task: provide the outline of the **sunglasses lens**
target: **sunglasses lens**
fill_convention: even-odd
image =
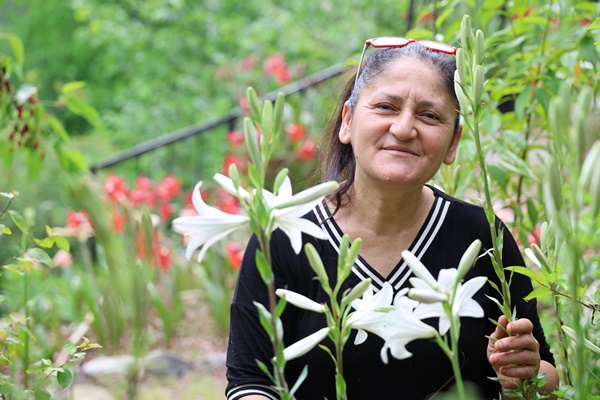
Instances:
[[[446,44],[433,41],[425,40],[420,40],[419,43],[428,48],[432,50],[446,53],[450,54],[454,54],[456,52],[456,48],[452,46]]]
[[[398,47],[402,47],[409,43],[411,40],[405,38],[399,37],[377,37],[379,38],[374,38],[367,41],[367,44],[377,48],[385,48]]]

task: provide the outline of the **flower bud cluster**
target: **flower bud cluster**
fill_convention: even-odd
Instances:
[[[3,126],[9,126],[8,134],[9,152],[13,152],[18,148],[25,147],[34,151],[40,151],[43,158],[44,154],[40,147],[39,135],[40,133],[40,121],[42,113],[39,109],[39,103],[36,97],[36,89],[31,86],[24,87],[16,92],[11,83],[10,75],[4,65],[0,70],[0,120]]]

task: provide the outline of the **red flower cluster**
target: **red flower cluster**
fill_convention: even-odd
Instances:
[[[269,57],[267,59],[264,66],[264,72],[266,76],[274,76],[276,81],[280,85],[284,85],[288,83],[290,79],[290,75],[287,67],[285,59],[282,55],[277,54]]]
[[[137,254],[140,259],[147,260],[157,267],[164,269],[169,267],[171,263],[169,250],[161,245],[159,225],[169,223],[174,211],[172,200],[181,194],[181,182],[174,175],[169,175],[156,183],[146,176],[142,175],[137,178],[133,187],[129,188],[124,178],[110,173],[106,178],[103,185],[104,193],[108,203],[112,207],[111,216],[115,232],[125,233],[127,222],[131,221],[131,225],[135,231]],[[151,212],[159,216],[158,221],[155,221],[151,237],[147,239],[132,211],[145,207]],[[151,243],[150,249],[145,248],[147,243]]]

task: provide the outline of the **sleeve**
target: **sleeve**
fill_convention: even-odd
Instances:
[[[540,346],[539,352],[542,359],[555,365],[555,361],[549,345],[546,340],[542,326],[539,317],[537,307],[537,299],[533,299],[526,301],[525,297],[530,294],[533,289],[530,278],[521,274],[507,272],[506,278],[510,280],[511,301],[517,312],[517,318],[528,318],[533,324],[533,334]],[[504,267],[513,266],[526,266],[525,262],[523,258],[516,242],[507,227],[500,223],[500,226],[504,233],[503,238],[503,261]]]

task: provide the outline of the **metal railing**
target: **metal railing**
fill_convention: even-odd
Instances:
[[[243,116],[243,112],[240,107],[236,107],[225,115],[212,121],[186,127],[176,131],[168,133],[137,145],[113,155],[90,166],[90,170],[93,174],[103,169],[113,166],[130,159],[137,158],[145,154],[168,145],[197,135],[206,133],[220,126],[228,125],[232,131],[236,121]],[[316,85],[340,74],[345,70],[342,64],[337,64],[278,89],[265,95],[260,99],[274,101],[279,93],[283,93],[286,96],[299,92]]]

